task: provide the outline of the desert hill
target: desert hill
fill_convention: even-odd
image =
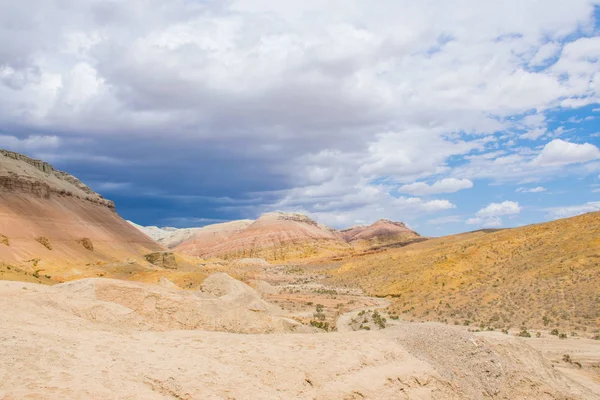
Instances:
[[[208,225],[201,228],[177,229],[170,232],[166,238],[159,242],[163,243],[170,248],[178,248],[179,252],[191,254],[200,254],[205,250],[222,243],[226,241],[232,236],[246,228],[255,221],[252,220],[237,220],[229,222]]]
[[[23,266],[43,275],[46,268],[53,267],[54,271],[70,269],[87,264],[105,263],[128,260],[144,261],[144,254],[163,251],[164,248],[127,223],[116,213],[114,203],[103,198],[73,176],[55,169],[50,164],[5,150],[0,150],[0,264],[7,266]]]
[[[187,228],[181,229],[170,227],[165,227],[161,228],[156,226],[142,226],[130,221],[126,221],[130,224],[147,235],[155,241],[166,247],[171,249],[193,237],[198,232],[204,228]]]
[[[141,226],[130,221],[128,222],[161,244],[180,253],[200,257],[215,257],[228,259],[241,258],[264,258],[272,261],[320,257],[325,257],[334,253],[344,254],[350,252],[383,246],[396,245],[400,246],[417,241],[426,240],[403,223],[382,219],[368,226],[357,226],[339,231],[315,222],[303,214],[274,212],[262,215],[258,220],[240,220],[210,225],[200,228],[159,228],[155,226]]]
[[[219,257],[227,259],[240,258],[263,258],[268,260],[277,261],[309,257],[316,254],[330,254],[337,251],[347,250],[349,246],[332,230],[326,229],[305,215],[294,213],[273,212],[265,214],[256,220],[248,224],[249,221],[235,221],[226,225],[227,229],[225,234],[221,235],[210,231],[210,227],[205,228],[188,241],[182,243],[174,250],[190,255],[205,257]],[[220,224],[220,233],[226,224]]]
[[[385,219],[381,219],[368,226],[357,226],[346,229],[340,231],[340,234],[344,240],[354,245],[370,246],[409,242],[420,237],[418,233],[410,229],[402,222],[395,222]]]
[[[332,272],[334,284],[360,285],[368,294],[392,298],[392,309],[405,319],[441,321],[453,324],[468,324],[475,327],[500,329],[506,327],[574,329],[597,329],[600,324],[600,213],[596,212],[571,218],[517,228],[491,232],[481,231],[439,238],[397,249],[390,249],[381,253],[352,258]]]

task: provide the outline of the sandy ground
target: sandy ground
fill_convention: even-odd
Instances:
[[[18,282],[0,282],[0,399],[141,399],[403,399],[462,399],[466,398],[543,399],[595,399],[600,394],[568,377],[522,339],[497,333],[472,334],[461,329],[439,324],[402,323],[382,331],[309,334],[298,333],[252,334],[236,334],[193,329],[179,330],[164,329],[163,325],[131,325],[105,315],[101,318],[92,318],[81,310],[111,311],[117,314],[137,313],[146,318],[171,321],[174,315],[182,327],[193,314],[180,314],[172,307],[160,307],[159,294],[170,295],[170,301],[177,300],[178,290],[164,286],[122,283],[126,290],[117,290],[120,282],[109,280],[110,293],[118,293],[113,297],[108,296],[102,280],[86,280],[52,287]],[[199,296],[202,300],[236,301],[240,298],[226,292]],[[136,289],[135,300],[126,308],[127,297],[133,284]],[[183,299],[189,299],[192,294],[180,291]],[[592,355],[595,351],[587,344],[583,347]],[[209,312],[208,307],[197,312]]]

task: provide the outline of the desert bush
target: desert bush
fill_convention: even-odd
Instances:
[[[317,304],[316,306],[316,310],[318,314],[319,313],[323,312],[324,308],[325,307],[321,304]]]
[[[319,329],[326,330],[324,331],[329,331],[330,327],[329,323],[320,321],[311,320],[310,323],[310,325]]]
[[[567,338],[567,334],[565,333],[561,333],[558,335],[559,339],[565,339]]]
[[[524,329],[516,336],[529,338],[531,337],[531,335],[527,330]]]
[[[558,329],[553,329],[550,333],[551,335],[558,336],[559,334],[559,333]]]
[[[36,241],[48,249],[48,250],[52,250],[52,246],[50,241],[47,237],[41,236],[35,239]]]
[[[7,245],[5,246],[10,246],[10,242],[8,237],[2,234],[0,234],[0,244]]]
[[[323,321],[326,319],[326,315],[323,313],[317,312],[319,313],[314,313],[313,316],[315,318],[318,320]]]
[[[94,251],[94,247],[92,242],[90,238],[83,238],[76,241],[83,246],[86,249],[90,251]]]
[[[375,311],[373,314],[373,319],[374,323],[378,325],[381,329],[384,329],[386,326],[386,319],[380,315],[378,311]]]

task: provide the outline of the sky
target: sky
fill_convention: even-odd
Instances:
[[[189,227],[243,218],[254,218],[267,211],[305,212],[319,222],[338,228],[373,222],[381,218],[403,221],[422,234],[436,236],[485,228],[515,227],[600,210],[600,0],[405,1],[311,0],[162,0],[24,0],[0,2],[0,147],[42,159],[74,175],[106,197],[115,201],[120,215],[142,225]]]

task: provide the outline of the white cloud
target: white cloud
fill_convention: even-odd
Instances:
[[[37,152],[35,151],[54,149],[61,145],[61,139],[56,136],[45,135],[37,136],[30,136],[23,139],[13,136],[0,134],[0,147],[9,150],[21,152]]]
[[[477,212],[476,215],[479,217],[489,217],[520,214],[521,208],[518,202],[509,201],[505,201],[501,203],[492,203]]]
[[[541,46],[535,55],[531,60],[529,64],[531,66],[539,66],[544,64],[551,58],[555,56],[561,47],[558,43],[551,42]]]
[[[432,225],[441,225],[445,224],[458,223],[463,221],[463,219],[459,216],[448,216],[444,217],[436,218],[428,220],[427,219],[427,224]]]
[[[469,218],[466,222],[467,225],[475,225],[486,228],[494,228],[502,226],[503,222],[501,218],[493,216],[491,217],[487,217],[483,218],[479,217]]]
[[[581,163],[593,160],[600,159],[600,149],[594,145],[589,143],[580,144],[572,143],[559,139],[555,139],[546,145],[540,154],[532,162],[533,165],[540,166],[558,166],[576,163]]]
[[[569,206],[548,208],[546,210],[549,217],[553,219],[566,218],[590,212],[600,211],[600,202],[589,202],[585,204]]]
[[[545,113],[561,105],[574,107],[599,101],[598,37],[574,38],[578,35],[594,36],[594,3],[586,0],[507,0],[503,2],[465,1],[460,8],[449,2],[379,1],[376,7],[359,0],[305,1],[232,0],[228,2],[139,0],[88,3],[26,0],[0,3],[0,15],[12,23],[0,25],[0,127],[19,127],[19,132],[56,132],[56,142],[0,136],[3,146],[48,155],[50,159],[80,165],[92,161],[109,163],[111,168],[95,179],[110,182],[118,164],[127,166],[127,177],[137,188],[139,179],[154,182],[164,173],[164,191],[193,195],[199,192],[245,199],[250,191],[263,201],[253,213],[282,204],[344,220],[370,219],[385,215],[400,218],[455,207],[446,200],[425,201],[416,197],[393,199],[398,185],[412,196],[451,192],[468,188],[476,178],[519,181],[556,174],[560,166],[594,156],[598,149],[590,143],[565,154],[546,147],[536,160],[537,150],[520,146],[518,139],[538,139],[549,136]],[[90,143],[75,152],[65,144],[74,135],[89,137]],[[40,14],[53,24],[37,24]],[[369,184],[384,181],[386,187]]]
[[[417,182],[399,187],[398,192],[407,193],[420,196],[421,195],[427,195],[445,193],[453,193],[465,189],[473,188],[473,182],[467,179],[446,178],[429,185],[423,182]]]
[[[543,187],[539,186],[538,187],[530,188],[521,187],[516,190],[516,192],[529,193],[539,193],[547,191],[547,189]]]

